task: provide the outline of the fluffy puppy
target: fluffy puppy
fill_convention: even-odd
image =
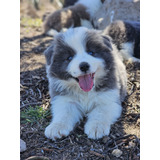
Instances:
[[[53,44],[45,51],[46,63],[46,69],[49,82],[49,90],[51,98],[52,110],[53,118],[49,126],[45,130],[45,136],[53,140],[66,136],[74,129],[75,124],[81,120],[84,116],[88,117],[84,130],[88,137],[93,139],[97,139],[109,134],[111,125],[121,116],[121,102],[124,98],[126,94],[126,82],[127,80],[125,67],[116,49],[107,36],[105,37],[95,30],[90,30],[83,27],[76,27],[78,28],[73,28],[63,33],[59,33],[55,38]]]
[[[64,31],[69,28],[74,27],[80,26],[84,26],[88,28],[93,28],[92,24],[91,23],[92,18],[94,15],[102,5],[102,3],[105,1],[103,0],[80,0],[77,2],[72,6],[67,7],[52,13],[53,14],[50,14],[44,23],[44,33],[46,33],[48,35],[53,36],[57,34],[57,32]]]
[[[120,52],[125,60],[129,60],[133,62],[140,62],[140,24],[139,22],[129,21],[123,21],[119,20],[112,23],[107,27],[104,29],[103,34],[104,35],[108,35],[112,38],[113,42],[117,47]]]

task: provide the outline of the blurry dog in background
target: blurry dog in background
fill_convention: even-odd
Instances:
[[[44,23],[44,33],[48,35],[53,36],[57,34],[57,32],[64,31],[69,28],[81,26],[84,26],[88,28],[93,28],[92,22],[92,18],[98,10],[102,5],[104,1],[105,0],[79,0],[72,6],[70,6],[54,12],[47,17]]]
[[[120,20],[112,23],[103,30],[103,35],[107,35],[111,37],[113,42],[116,46],[120,53],[123,57],[126,61],[127,60],[134,62],[140,62],[140,24],[139,22],[129,21],[120,21]]]

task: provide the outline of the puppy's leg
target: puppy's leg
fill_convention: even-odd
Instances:
[[[82,118],[82,114],[80,110],[78,108],[78,104],[74,102],[73,101],[71,98],[61,96],[57,96],[52,102],[52,107],[53,117],[52,121],[49,126],[45,129],[45,136],[50,139],[55,140],[56,138],[60,138],[63,136],[67,136],[73,129],[76,123]]]
[[[93,111],[88,114],[88,120],[85,126],[85,132],[88,136],[89,138],[93,139],[97,139],[101,138],[106,135],[108,135],[110,131],[110,127],[119,117],[121,113],[121,105],[113,101],[108,102],[104,105],[105,104],[98,106],[92,110]]]

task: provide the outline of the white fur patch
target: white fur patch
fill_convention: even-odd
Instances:
[[[68,30],[64,35],[64,41],[70,46],[78,53],[79,51],[79,53],[83,53],[85,51],[84,44],[85,35],[87,30],[87,28],[83,27],[79,27],[72,29],[73,28],[69,29]]]
[[[81,19],[81,26],[83,26],[89,29],[93,29],[93,26],[90,21],[83,19]]]
[[[134,49],[133,50],[134,46],[134,42],[126,42],[128,43],[124,43],[121,45],[122,49],[121,48],[120,52],[125,60],[128,60],[132,62],[140,62],[140,59],[133,57],[133,53]]]
[[[88,136],[90,138],[97,139],[109,134],[110,129],[110,125],[114,123],[120,115],[121,113],[121,106],[119,100],[119,91],[116,89],[112,90],[110,90],[106,92],[99,92],[91,91],[87,93],[85,93],[81,91],[76,92],[74,98],[69,96],[58,96],[52,100],[52,107],[53,119],[50,125],[46,128],[45,133],[46,137],[51,138],[49,139],[55,140],[56,138],[60,138],[63,136],[67,136],[73,129],[76,123],[79,122],[83,115],[85,115],[89,118],[85,126],[85,132]]]
[[[57,30],[51,29],[45,34],[49,36],[54,36],[58,35],[59,32],[55,31]]]
[[[88,136],[89,138],[96,139],[102,138],[104,136],[109,134],[110,130],[110,125],[114,123],[120,115],[121,113],[121,106],[119,100],[119,94],[118,90],[114,89],[116,90],[111,90],[104,93],[99,94],[96,99],[96,102],[95,102],[97,105],[93,110],[88,113],[88,120],[85,126],[85,132]]]
[[[63,136],[67,136],[73,129],[75,125],[82,117],[82,113],[79,111],[76,103],[74,103],[72,99],[67,97],[67,96],[58,96],[50,103],[52,103],[52,107],[53,119],[51,123],[45,130],[45,135],[46,137],[51,139],[54,140],[57,138],[61,138]]]
[[[100,7],[102,7],[102,3],[101,0],[80,0],[76,3],[78,4],[82,4],[87,7],[87,11],[88,11],[91,17],[93,17]]]

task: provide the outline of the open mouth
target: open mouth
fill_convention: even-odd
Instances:
[[[92,74],[87,74],[77,77],[76,79],[78,82],[81,89],[86,92],[89,92],[92,88],[94,84],[94,81],[93,83],[95,73],[90,73]]]

